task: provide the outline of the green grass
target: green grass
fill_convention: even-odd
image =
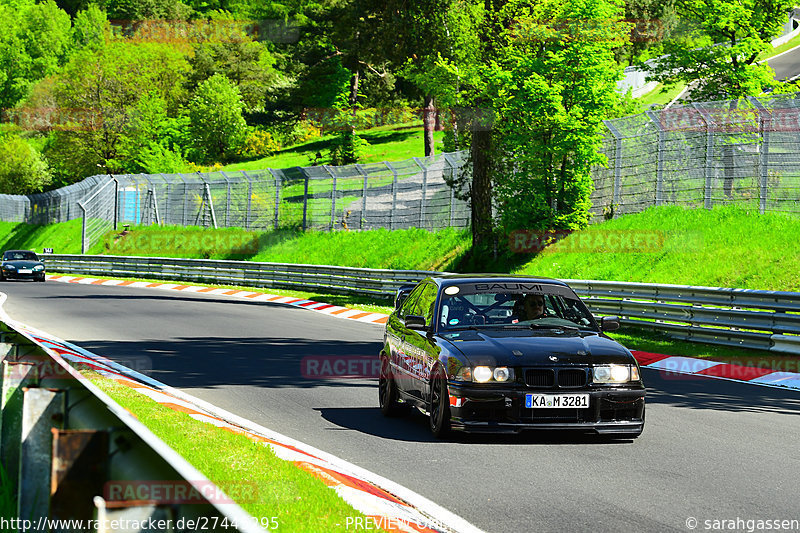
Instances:
[[[246,437],[192,419],[188,414],[167,408],[125,386],[108,379],[96,377],[91,381],[147,425],[149,429],[213,482],[225,487],[225,483],[232,483],[236,490],[229,492],[241,494],[243,498],[238,503],[253,516],[260,519],[276,517],[281,531],[323,531],[344,530],[347,518],[364,516],[339,498],[335,491],[327,487],[323,482],[289,462],[277,458],[271,449]],[[247,483],[238,486],[237,482]]]
[[[655,89],[642,96],[638,99],[639,103],[644,107],[654,104],[665,105],[671,102],[674,98],[678,96],[685,86],[686,85],[681,82],[668,88],[661,83],[658,84]]]
[[[767,51],[762,54],[758,57],[758,61],[762,61],[770,58],[783,52],[791,49],[795,47],[800,45],[800,34],[786,43],[773,49]]]
[[[2,463],[0,463],[0,519],[10,520],[18,517],[17,514],[16,495],[14,491],[17,487],[12,487],[5,469]]]
[[[365,231],[304,232],[286,231],[256,232],[233,228],[215,230],[187,227],[135,226],[122,238],[118,233],[109,233],[90,252],[117,255],[125,255],[246,260],[286,263],[298,263],[408,270],[446,270],[470,245],[470,236],[467,230],[448,228],[433,233],[415,228],[391,231],[384,229]]]
[[[0,222],[0,242],[3,250],[14,249],[28,249],[41,253],[44,247],[53,248],[56,253],[81,253],[81,219],[76,219],[68,222],[48,225],[33,225],[10,222]]]
[[[357,132],[360,137],[371,144],[364,151],[361,163],[375,163],[385,161],[399,161],[411,158],[424,156],[423,130],[421,125],[391,125]],[[223,171],[250,170],[258,170],[270,168],[279,169],[301,166],[311,166],[317,160],[316,164],[325,164],[334,135],[327,135],[293,146],[284,148],[272,156],[260,159],[230,164],[224,167]],[[434,132],[435,147],[438,153],[442,148],[441,143],[443,131]],[[319,160],[316,156],[317,152],[322,155]]]
[[[586,230],[571,235],[533,258],[516,271],[520,273],[559,278],[630,281],[791,291],[800,291],[800,272],[798,268],[800,253],[800,219],[778,214],[761,215],[731,206],[705,210],[666,206],[651,208],[639,214],[628,215],[590,227]],[[630,235],[656,239],[655,247],[648,248],[628,248],[629,252],[624,253],[606,243],[609,236],[619,236]]]

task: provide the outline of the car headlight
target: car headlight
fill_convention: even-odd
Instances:
[[[42,271],[44,270],[44,266],[42,265],[38,265],[32,268],[33,271]]]
[[[16,267],[14,265],[10,264],[6,265],[3,265],[3,268],[10,270],[16,270]]]
[[[597,366],[593,368],[593,382],[598,383],[626,383],[639,380],[639,375],[638,368],[634,365],[623,365],[613,364],[607,365]]]
[[[464,381],[472,381],[480,383],[486,383],[491,381],[500,382],[505,382],[513,380],[514,375],[513,368],[501,367],[477,366],[473,368],[464,367],[457,373],[457,378]]]

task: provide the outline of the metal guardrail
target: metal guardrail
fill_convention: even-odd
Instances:
[[[107,532],[149,530],[155,527],[165,531],[193,530],[192,524],[204,524],[208,530],[263,532],[250,515],[228,499],[221,490],[153,434],[140,422],[54,352],[50,352],[32,336],[6,321],[0,321],[0,391],[0,456],[6,469],[9,487],[16,487],[16,518],[3,516],[1,530],[39,531],[100,531]],[[150,495],[150,500],[136,497],[141,491],[140,486]],[[130,525],[150,523],[152,527]]]
[[[118,256],[103,256],[43,254],[42,258],[46,261],[48,271],[91,276],[120,276],[175,281],[293,289],[318,290],[347,294],[359,294],[390,298],[398,286],[408,283],[414,283],[431,274],[431,271],[402,271],[331,266],[238,261]]]
[[[619,315],[623,324],[662,331],[678,339],[796,354],[800,354],[800,293],[788,292],[607,281],[565,280],[584,300],[592,312],[599,315]],[[122,276],[177,281],[309,290],[391,297],[400,285],[416,282],[438,272],[385,270],[313,265],[211,260],[111,256],[60,255],[43,255],[49,271],[86,276]]]

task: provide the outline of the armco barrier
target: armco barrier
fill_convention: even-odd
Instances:
[[[58,353],[69,353],[54,345],[47,347],[33,334],[4,319],[0,324],[0,385],[2,410],[0,416],[0,455],[7,471],[9,487],[16,487],[16,518],[3,517],[2,530],[38,531],[133,531],[132,527],[120,524],[149,523],[164,531],[193,530],[192,524],[202,524],[210,531],[232,531],[263,532],[256,522],[221,490],[153,434],[132,415],[117,404],[68,364]],[[139,494],[144,488],[151,498],[130,498],[128,493]],[[74,521],[71,526],[59,525],[55,520]],[[164,497],[170,489],[172,496]]]
[[[566,280],[596,315],[619,315],[623,324],[662,331],[676,338],[708,343],[800,354],[800,293],[775,291],[607,281]],[[313,265],[186,259],[108,256],[64,255],[44,255],[48,271],[84,276],[107,277],[135,277],[175,281],[324,291],[390,297],[398,287],[438,273],[427,271],[400,271]]]

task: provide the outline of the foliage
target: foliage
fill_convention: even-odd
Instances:
[[[11,3],[0,2],[0,108],[12,107],[27,96],[32,85],[39,80],[54,73],[67,60],[70,51],[71,35],[70,17],[51,0],[36,4],[33,0],[19,0]]]
[[[132,44],[112,40],[100,50],[85,50],[76,54],[56,79],[52,92],[60,114],[67,119],[60,129],[51,132],[45,151],[46,156],[57,172],[59,184],[67,184],[97,173],[134,171],[139,168],[133,159],[131,146],[144,146],[167,129],[164,115],[174,116],[185,96],[183,85],[189,66],[182,54],[165,44],[155,43]],[[163,103],[148,111],[147,104],[139,105],[143,98],[150,102],[156,98]],[[170,144],[170,139],[158,141]],[[155,108],[161,113],[156,117]]]
[[[356,111],[355,106],[350,106],[348,91],[345,87],[339,94],[333,106],[334,115],[331,126],[338,132],[336,137],[333,141],[329,153],[329,164],[334,165],[345,165],[359,163],[363,155],[363,151],[370,144],[358,136],[355,130],[356,125]]]
[[[250,129],[243,144],[239,149],[238,154],[246,158],[261,158],[271,156],[282,148],[270,132],[257,129]]]
[[[74,44],[78,49],[100,50],[105,44],[106,35],[110,33],[110,27],[107,14],[95,4],[89,4],[87,8],[78,12],[73,21],[73,34],[72,36]]]
[[[188,111],[192,147],[201,161],[214,161],[228,159],[234,155],[244,142],[247,134],[247,127],[242,114],[244,107],[238,88],[222,74],[216,74],[199,85],[188,105]]]
[[[578,228],[587,225],[590,193],[592,189],[591,165],[605,162],[597,151],[601,138],[602,119],[619,104],[615,89],[620,72],[612,51],[627,40],[630,27],[624,23],[608,23],[622,16],[619,5],[607,0],[567,0],[546,2],[529,9],[524,6],[525,2],[508,4],[507,9],[515,14],[516,26],[505,36],[505,46],[498,48],[497,60],[487,69],[486,83],[497,114],[493,140],[497,151],[495,178],[495,200],[501,226],[507,231],[522,228]]]
[[[278,75],[274,68],[275,60],[263,43],[253,41],[243,34],[231,40],[201,43],[195,47],[194,54],[190,61],[193,70],[189,80],[190,88],[194,89],[201,83],[215,74],[219,73],[224,75],[237,86],[247,111],[264,110],[265,97],[278,81]]]
[[[0,194],[28,194],[41,191],[51,180],[51,174],[47,164],[36,150],[17,135],[0,135]]]
[[[685,22],[693,24],[694,28],[681,39],[666,42],[664,50],[668,55],[659,59],[651,77],[670,86],[680,82],[690,84],[691,98],[701,101],[731,99],[760,95],[764,90],[779,86],[774,79],[774,73],[767,63],[757,63],[758,56],[771,47],[770,41],[778,35],[794,2],[788,0],[677,0],[676,10]]]

